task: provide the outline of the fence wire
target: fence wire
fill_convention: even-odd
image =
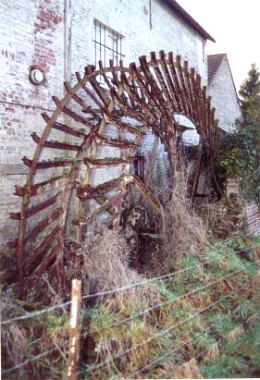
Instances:
[[[143,281],[107,291],[102,292],[98,292],[94,294],[90,294],[84,295],[84,293],[81,300],[90,298],[113,294],[117,292],[126,291],[139,286],[145,285],[148,283],[155,282],[163,280],[167,278],[172,278],[180,274],[196,268],[198,267],[202,267],[206,264],[210,264],[220,259],[220,256],[212,260],[206,260],[202,263],[197,264],[181,270],[160,276],[151,278],[152,279],[147,279]],[[5,325],[17,321],[37,317],[43,314],[48,313],[57,309],[66,307],[71,304],[71,301],[67,301],[67,302],[44,309],[34,312],[27,313],[21,316],[18,316],[7,320],[1,321],[1,325]],[[240,252],[249,251],[254,248],[260,247],[260,244],[258,244],[253,246],[239,250],[235,252],[231,252],[222,256],[222,258],[225,258],[235,254],[239,254]],[[254,264],[254,262],[251,263]]]
[[[219,300],[214,302],[190,316],[179,322],[173,325],[168,328],[161,331],[143,342],[138,344],[133,347],[126,350],[117,354],[111,356],[102,362],[98,364],[93,366],[85,371],[86,375],[94,370],[99,369],[103,367],[107,364],[111,362],[112,360],[117,359],[130,353],[133,351],[138,349],[149,343],[154,340],[168,333],[172,330],[182,325],[183,324],[192,320],[199,315],[203,313],[219,303],[235,294],[239,291],[245,289],[242,287],[237,290],[232,292],[231,292],[226,296],[219,299]]]
[[[59,349],[57,348],[59,347],[55,347],[38,355],[31,358],[17,365],[16,366],[2,371],[2,375],[9,373],[22,368],[28,364],[38,360]]]
[[[159,307],[161,307],[175,302],[183,298],[188,297],[208,288],[225,280],[239,273],[244,271],[244,268],[239,270],[235,271],[230,274],[219,279],[204,286],[200,286],[200,287],[194,290],[187,293],[185,293],[179,296],[172,299],[159,304],[154,305],[149,308],[146,309],[141,312],[137,313],[132,316],[126,318],[117,323],[107,326],[110,328],[117,327],[140,317],[141,316]],[[93,331],[91,331],[91,334],[99,333],[105,330],[101,328],[101,329]],[[260,263],[260,260],[256,261]]]
[[[189,345],[199,338],[201,336],[207,333],[212,329],[210,327],[197,334],[193,338],[186,342],[179,345],[172,350],[168,351],[157,359],[153,361],[141,368],[127,376],[126,379],[130,379],[137,375],[141,372],[146,371],[152,368],[157,364],[161,362],[176,352],[180,351],[182,348],[188,345]]]
[[[218,304],[224,300],[231,297],[244,288],[240,288],[231,292],[227,295],[214,302],[185,319],[154,335],[145,341],[139,344],[134,347],[112,356],[100,363],[87,369],[85,372],[87,374],[94,370],[101,368],[113,360],[128,354],[132,351],[138,349],[174,329],[190,321],[207,310]],[[153,306],[145,310],[110,326],[111,327],[116,327],[137,318],[146,313],[154,309],[176,301],[182,298],[190,296],[209,287],[221,282],[230,277],[247,269],[251,265],[258,264],[260,260],[251,263],[247,267],[233,272],[219,279],[199,288],[168,301]],[[221,259],[218,257],[213,260],[207,260],[202,263],[171,273],[161,276],[148,279],[144,281],[120,288],[110,290],[110,291],[97,293],[83,296],[82,298],[88,298],[111,294],[118,292],[123,291],[152,282],[163,280],[167,278],[171,278],[177,275],[188,271],[194,269],[199,266],[203,266],[207,263],[212,263],[215,261]],[[24,315],[13,318],[7,320],[1,321],[1,325],[6,325],[12,322],[37,317],[45,313],[48,313],[57,309],[66,307],[71,304],[71,300],[67,302],[34,312],[24,314]],[[148,364],[144,369],[140,369],[131,375],[136,375],[142,370],[149,369],[160,361],[181,349],[185,345],[189,344],[211,328],[208,328],[189,341],[164,354],[154,361]],[[30,363],[38,360],[59,349],[56,347],[29,359],[11,368],[2,371],[3,375],[22,368]],[[223,258],[242,252],[251,250],[260,246],[260,244],[258,244],[223,256]],[[94,332],[101,332],[99,330]]]

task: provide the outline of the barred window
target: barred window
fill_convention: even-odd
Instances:
[[[123,57],[122,50],[122,46],[123,36],[111,28],[106,26],[97,20],[94,20],[94,34],[95,56],[95,65],[97,70],[99,67],[98,63],[101,59],[105,68],[109,66],[109,60],[112,59],[114,66],[118,66],[120,61]]]

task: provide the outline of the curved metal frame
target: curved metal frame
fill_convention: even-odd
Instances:
[[[167,150],[170,164],[174,173],[177,164],[176,141],[176,130],[173,113],[185,114],[196,126],[202,143],[197,157],[197,167],[193,182],[192,197],[195,193],[199,176],[203,146],[210,158],[214,156],[219,135],[210,101],[206,94],[206,87],[201,87],[201,79],[194,69],[188,69],[188,63],[181,64],[181,59],[178,55],[175,61],[171,52],[166,55],[164,51],[160,51],[158,59],[153,51],[148,62],[145,56],[141,56],[139,68],[132,62],[127,69],[121,61],[119,66],[114,68],[112,60],[109,68],[104,68],[101,61],[99,70],[94,70],[93,66],[86,67],[84,78],[76,72],[77,84],[72,87],[69,83],[65,83],[66,95],[61,101],[54,97],[56,109],[50,117],[46,114],[42,115],[47,124],[40,138],[33,132],[32,137],[37,145],[33,159],[23,158],[24,164],[30,167],[25,187],[16,186],[16,194],[22,197],[21,213],[12,213],[10,217],[19,221],[19,233],[17,241],[12,245],[16,250],[16,255],[20,296],[23,297],[26,290],[34,285],[42,274],[51,267],[51,272],[62,278],[62,254],[67,215],[72,191],[76,186],[80,206],[77,218],[72,221],[77,227],[77,240],[81,241],[83,236],[82,227],[97,217],[99,213],[108,210],[111,215],[111,223],[117,223],[121,211],[120,200],[127,191],[127,186],[133,183],[158,211],[159,206],[155,198],[146,185],[136,177],[130,175],[129,167],[146,131],[150,129],[159,137]],[[120,167],[120,175],[96,186],[91,186],[90,178],[93,172],[100,167],[106,168],[113,167]],[[122,153],[119,158],[111,157],[100,159],[97,153],[106,146],[120,149]],[[62,159],[40,160],[42,154],[45,149],[63,152]],[[50,188],[55,194],[31,207],[32,198],[46,193]],[[86,199],[94,199],[97,208],[86,215],[84,203]],[[50,135],[57,133],[65,133],[65,141],[50,140]],[[43,182],[35,183],[35,177],[40,171],[48,176]],[[117,138],[108,137],[107,132],[111,125],[118,131]],[[135,119],[138,125],[132,125],[122,120],[122,116]],[[66,142],[66,136],[79,140],[78,144]],[[106,89],[98,84],[99,75],[103,77]],[[64,123],[57,121],[62,117],[68,121]],[[45,232],[50,224],[54,224],[50,231]],[[36,217],[36,226],[30,221]],[[61,170],[58,176],[51,173]],[[127,140],[126,135],[133,137]],[[84,175],[81,174],[84,166]],[[44,216],[40,217],[41,211]]]

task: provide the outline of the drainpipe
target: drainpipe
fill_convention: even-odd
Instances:
[[[149,15],[150,29],[152,29],[152,0],[149,0]]]
[[[71,81],[71,44],[72,34],[71,36],[72,30],[72,11],[71,0],[64,0],[64,81]]]

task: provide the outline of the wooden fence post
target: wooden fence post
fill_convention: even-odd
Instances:
[[[81,301],[81,281],[79,280],[73,279],[72,282],[71,305],[70,322],[69,350],[68,357],[68,370],[67,374],[69,380],[76,380],[77,372],[77,365],[79,353],[79,320]]]

